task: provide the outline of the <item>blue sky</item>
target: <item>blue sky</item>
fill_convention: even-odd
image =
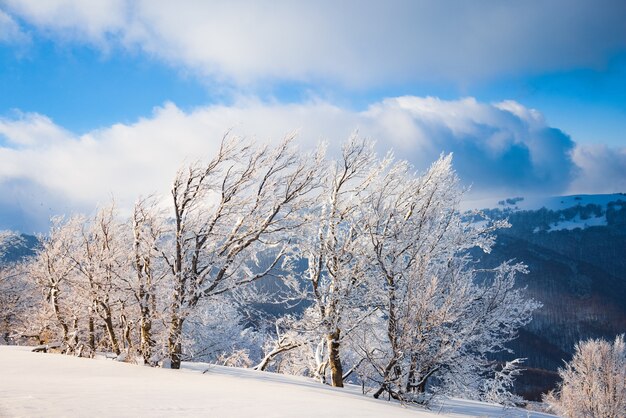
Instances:
[[[333,146],[354,130],[377,140],[381,153],[389,149],[423,169],[441,152],[454,152],[457,171],[476,197],[517,194],[602,193],[626,191],[626,24],[626,3],[619,1],[437,1],[253,2],[146,1],[0,0],[0,211],[5,227],[40,229],[51,214],[88,209],[114,196],[127,207],[137,195],[165,189],[174,170],[183,162],[209,155],[225,130],[264,140],[275,140],[296,129],[305,148],[324,138]]]

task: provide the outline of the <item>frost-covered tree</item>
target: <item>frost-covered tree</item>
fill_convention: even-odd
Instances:
[[[284,332],[267,351],[265,361],[280,354],[290,361],[309,365],[300,369],[323,380],[327,365],[331,367],[331,383],[338,386],[349,374],[369,385],[377,385],[376,398],[385,392],[396,399],[425,401],[435,393],[459,393],[505,398],[505,391],[515,374],[509,367],[496,371],[487,354],[504,350],[504,344],[517,336],[515,331],[530,320],[531,312],[539,305],[524,298],[523,289],[515,289],[515,275],[526,271],[522,264],[505,263],[493,269],[477,271],[471,250],[477,248],[488,253],[494,242],[493,230],[507,226],[506,222],[492,222],[485,218],[479,224],[464,218],[458,210],[462,191],[451,164],[451,156],[441,157],[424,175],[416,175],[405,161],[378,160],[367,143],[354,138],[344,146],[342,157],[331,164],[318,210],[312,209],[314,216],[301,247],[308,262],[305,278],[309,283],[311,305],[299,321],[293,321],[291,330],[297,330],[300,337]],[[347,372],[342,363],[350,364]]]
[[[613,343],[600,339],[592,339],[576,344],[574,358],[558,371],[562,381],[557,389],[549,393],[544,399],[556,413],[565,417],[589,417],[618,418],[626,416],[626,345],[624,341],[624,334],[616,337]]]
[[[524,400],[511,392],[515,382],[515,378],[520,375],[523,370],[520,366],[525,359],[518,358],[511,361],[504,362],[498,369],[494,370],[492,377],[485,379],[482,389],[481,398],[488,402],[500,404],[506,406],[514,406]]]
[[[128,274],[128,242],[124,238],[124,227],[117,217],[113,205],[98,210],[92,218],[77,215],[66,220],[59,218],[53,220],[53,225],[48,236],[40,237],[41,247],[33,258],[27,261],[28,275],[45,296],[47,310],[50,314],[44,314],[33,318],[34,328],[47,329],[50,334],[46,339],[61,343],[63,352],[81,355],[92,355],[98,350],[109,350],[118,355],[130,345],[129,332],[124,333],[123,318],[123,307],[128,297],[121,279]]]
[[[20,306],[21,283],[18,283],[19,276],[7,263],[3,262],[5,254],[8,249],[16,239],[20,236],[10,231],[0,231],[0,344],[9,342],[12,328]]]
[[[256,329],[246,324],[242,314],[229,295],[220,295],[200,302],[186,320],[186,324],[184,332],[184,351],[187,358],[193,361],[199,361],[215,363],[232,366],[251,367],[256,359],[261,358],[262,334]]]
[[[306,336],[297,331],[294,322],[298,322],[292,316],[286,315],[276,319],[274,323],[274,335],[266,337],[263,345],[264,353],[260,361],[254,367],[254,369],[263,371],[267,369],[273,361],[285,353],[293,353],[293,350],[301,349],[297,356],[290,356],[293,358],[297,358],[296,363],[298,364],[295,369],[288,367],[287,374],[295,374],[299,375],[306,374],[308,363],[307,359],[308,355],[311,351],[309,348],[311,343]],[[275,370],[283,370],[286,368],[278,364]],[[304,355],[301,354],[304,350]]]
[[[120,287],[121,283],[121,278],[127,275],[127,244],[124,240],[123,225],[116,214],[114,204],[98,210],[93,219],[81,221],[74,233],[72,249],[68,254],[75,270],[74,283],[74,290],[83,294],[82,300],[88,302],[88,348],[94,352],[96,348],[96,326],[102,324],[106,332],[109,347],[116,355],[120,355],[122,351],[122,337],[118,331],[120,326],[115,323],[120,320],[121,309],[127,297]]]
[[[179,368],[181,360],[183,328],[185,320],[202,300],[229,293],[234,289],[250,284],[264,277],[281,265],[290,249],[289,234],[303,223],[302,211],[311,205],[310,195],[318,186],[322,154],[302,155],[292,147],[291,137],[275,147],[265,146],[257,147],[246,144],[235,138],[224,139],[216,156],[206,164],[194,164],[178,172],[171,190],[172,203],[171,246],[161,253],[170,270],[171,292],[169,319],[168,354],[172,368]],[[261,254],[268,257],[259,258]]]
[[[52,225],[48,235],[39,237],[40,247],[36,254],[28,263],[29,278],[34,282],[44,298],[43,310],[38,317],[33,318],[32,328],[36,330],[41,335],[40,339],[61,344],[61,348],[64,353],[74,353],[78,349],[79,341],[79,319],[83,319],[86,315],[83,301],[79,299],[73,287],[73,282],[76,271],[72,253],[75,249],[75,240],[76,234],[82,224],[82,218],[74,217],[66,220],[60,217],[52,218]]]
[[[19,234],[8,231],[0,231],[0,344],[15,343],[23,336],[28,325],[28,317],[31,308],[36,302],[33,286],[26,279],[26,272],[19,261],[7,261],[3,256],[12,248],[23,245],[24,239]]]
[[[306,228],[305,238],[302,243],[304,256],[309,263],[305,274],[313,304],[307,311],[301,327],[308,330],[312,340],[317,340],[315,355],[316,363],[315,374],[321,381],[326,381],[326,370],[330,367],[330,381],[332,386],[343,387],[343,369],[340,352],[341,339],[346,332],[353,328],[375,308],[366,303],[367,296],[364,240],[357,230],[364,211],[361,196],[384,165],[376,159],[372,144],[353,136],[343,147],[341,157],[331,163],[320,196],[320,204]]]
[[[371,290],[376,295],[385,324],[386,337],[378,349],[379,355],[370,359],[378,375],[371,378],[380,386],[373,396],[377,397],[385,392],[394,398],[424,401],[428,390],[464,391],[479,386],[479,377],[488,353],[503,350],[503,345],[516,336],[516,330],[528,322],[537,304],[524,298],[523,291],[514,287],[516,273],[525,271],[521,264],[505,263],[491,271],[476,272],[469,250],[477,247],[488,253],[494,241],[493,230],[506,225],[502,222],[488,222],[482,226],[463,219],[459,210],[462,191],[451,164],[451,156],[443,156],[424,174],[418,177],[405,162],[393,163],[370,189],[365,204],[369,211],[367,219],[362,223],[363,232],[370,240],[369,259],[373,278]]]
[[[122,277],[126,284],[125,289],[131,296],[133,303],[129,303],[129,307],[135,307],[133,317],[139,329],[139,342],[138,351],[145,364],[154,365],[157,361],[157,344],[163,327],[158,326],[163,303],[163,291],[162,282],[167,273],[167,267],[160,254],[159,247],[166,238],[167,224],[155,198],[146,198],[138,201],[135,205],[131,216],[130,225],[132,232],[132,250],[129,254],[130,274]]]

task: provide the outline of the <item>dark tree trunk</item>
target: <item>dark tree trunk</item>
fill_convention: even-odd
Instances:
[[[377,399],[383,392],[387,391],[391,397],[395,399],[399,398],[398,392],[402,390],[400,379],[401,373],[401,368],[398,362],[401,357],[401,354],[398,345],[398,335],[396,313],[396,304],[395,281],[392,277],[387,277],[388,291],[388,305],[387,334],[393,354],[393,358],[388,363],[384,370],[383,381],[380,387],[374,395]]]
[[[119,345],[113,322],[110,308],[108,304],[102,301],[94,301],[94,306],[101,308],[99,315],[102,319],[105,325],[111,348],[116,355],[120,355],[121,351]]]
[[[78,317],[74,316],[73,318],[72,325],[73,328],[72,332],[72,336],[70,340],[69,345],[71,350],[70,352],[75,354],[78,346]]]
[[[115,331],[111,316],[108,311],[104,319],[105,326],[108,335],[112,350],[114,351],[117,356],[121,353],[118,340]]]
[[[140,324],[140,351],[145,363],[152,365],[151,360],[153,352],[153,348],[155,343],[152,338],[151,333],[152,323],[148,315],[142,313]]]
[[[92,356],[94,355],[96,350],[95,337],[95,329],[94,320],[90,313],[88,320],[88,329],[89,333],[88,340],[88,346],[91,352],[90,355]]]
[[[176,314],[174,314],[170,325],[170,329],[168,341],[168,348],[170,359],[170,367],[173,369],[180,369],[181,365],[182,358],[182,347],[181,343],[182,335],[182,329],[183,319]]]
[[[415,381],[415,377],[417,365],[417,357],[414,353],[411,357],[410,367],[407,380],[406,388],[406,392],[410,392],[416,389]]]
[[[427,382],[428,378],[424,377],[426,378],[422,379],[416,387],[416,389],[417,393],[421,394],[425,393],[426,389]]]
[[[66,347],[65,349],[69,352],[69,328],[62,316],[60,310],[58,298],[58,291],[55,287],[50,290],[50,302],[53,308],[53,311],[58,322],[61,327],[63,335],[63,342]]]
[[[327,335],[327,345],[329,356],[329,364],[331,371],[331,382],[332,386],[337,387],[343,387],[343,370],[342,368],[339,350],[340,343],[339,342],[340,335],[340,331],[337,327],[334,332]]]

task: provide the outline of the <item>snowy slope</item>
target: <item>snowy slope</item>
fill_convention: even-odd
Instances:
[[[626,202],[626,194],[615,193],[617,194],[574,195],[566,196],[538,197],[520,197],[496,198],[468,201],[462,203],[462,210],[481,209],[497,209],[514,211],[521,210],[537,210],[544,208],[554,211],[562,210],[580,205],[585,206],[591,204],[600,206],[606,209],[609,202],[616,202],[620,200]]]
[[[522,211],[538,211],[543,208],[558,216],[550,215],[549,224],[546,217],[541,216],[537,219],[542,221],[541,225],[537,225],[533,232],[549,232],[579,229],[583,230],[590,227],[608,226],[607,211],[621,211],[622,207],[626,207],[626,194],[601,194],[597,195],[578,195],[547,197],[518,197],[498,199],[489,199],[463,202],[462,210],[472,210],[476,209],[490,212],[490,217],[507,217]]]
[[[214,417],[317,417],[321,416],[396,417],[458,417],[465,416],[550,417],[544,414],[529,414],[520,410],[503,410],[500,406],[461,400],[449,400],[430,412],[416,407],[406,407],[360,395],[359,388],[335,389],[324,386],[310,379],[232,368],[189,363],[183,371],[149,368],[106,360],[92,360],[53,354],[31,353],[28,348],[0,346],[0,417],[195,417],[199,416]]]

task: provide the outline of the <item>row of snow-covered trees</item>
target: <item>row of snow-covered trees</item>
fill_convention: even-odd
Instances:
[[[182,360],[195,358],[251,366],[261,369],[309,375],[338,387],[347,379],[359,380],[377,396],[421,400],[438,391],[465,391],[499,400],[515,371],[511,364],[498,371],[487,356],[502,349],[529,320],[537,304],[524,298],[523,291],[514,287],[515,275],[526,270],[523,265],[509,262],[487,271],[477,271],[470,250],[477,247],[488,253],[494,242],[493,232],[507,223],[463,218],[458,208],[463,193],[451,164],[451,156],[443,156],[423,174],[416,174],[408,163],[390,157],[377,158],[370,143],[355,137],[344,144],[340,158],[327,159],[322,148],[313,153],[298,152],[289,138],[278,146],[258,146],[225,137],[215,158],[183,168],[176,175],[168,199],[150,198],[139,200],[126,220],[111,206],[99,210],[95,216],[55,219],[36,256],[14,268],[13,285],[35,290],[41,296],[22,306],[21,320],[14,320],[13,333],[38,337],[41,341],[58,342],[64,352],[88,357],[104,350],[128,359],[180,368]]]

